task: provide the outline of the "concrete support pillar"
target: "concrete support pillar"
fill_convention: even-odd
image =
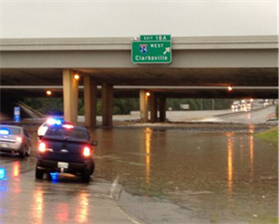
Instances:
[[[166,120],[166,97],[161,96],[159,99],[159,119],[162,123],[163,122]]]
[[[91,128],[95,126],[96,126],[96,119],[97,113],[96,115],[97,107],[97,83],[89,76],[85,76],[84,79],[84,111],[85,121],[84,123],[85,127]]]
[[[158,109],[157,102],[158,104],[157,100],[157,96],[153,93],[151,93],[150,97],[151,109],[150,107],[151,113],[151,121],[152,123],[156,123],[157,121],[158,116],[156,115],[158,114],[157,111]]]
[[[113,106],[113,87],[112,85],[107,83],[103,83],[102,86],[102,122],[103,126],[110,127],[112,127]]]
[[[147,91],[143,90],[140,90],[140,119],[142,123],[144,123],[148,122],[148,96],[146,95]]]
[[[69,69],[64,69],[63,72],[63,98],[64,116],[64,120],[70,122],[74,125],[77,125],[78,107],[78,82],[79,81],[74,78],[74,72]]]

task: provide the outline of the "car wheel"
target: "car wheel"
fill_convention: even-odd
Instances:
[[[90,176],[91,169],[90,171],[88,170],[84,170],[82,174],[81,173],[81,178],[84,183],[89,183],[90,179],[91,174]]]
[[[44,174],[44,170],[38,169],[38,167],[36,167],[35,175],[36,179],[42,179]]]
[[[19,152],[20,159],[21,157],[22,159],[25,158],[25,153],[26,155],[25,149],[23,147],[22,151]]]
[[[91,168],[90,174],[91,176],[94,172],[95,166],[94,161]]]
[[[28,150],[26,152],[26,156],[30,156],[31,154],[32,149],[31,144],[28,148]]]

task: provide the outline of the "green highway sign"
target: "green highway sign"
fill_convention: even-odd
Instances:
[[[140,64],[171,63],[172,59],[171,44],[171,39],[170,35],[143,35],[145,36],[140,36],[141,41],[133,41],[132,44],[132,48],[131,59],[132,63]],[[161,38],[165,39],[160,41],[159,39],[163,39]],[[144,41],[148,39],[150,41]]]

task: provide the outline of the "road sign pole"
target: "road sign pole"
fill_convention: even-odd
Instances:
[[[14,122],[20,122],[20,107],[14,107]]]

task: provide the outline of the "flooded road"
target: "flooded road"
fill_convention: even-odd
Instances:
[[[121,224],[133,224],[135,222],[121,210],[110,196],[111,183],[102,179],[95,178],[88,184],[82,183],[80,179],[74,176],[65,174],[60,176],[56,179],[50,180],[35,180],[34,172],[36,160],[34,156],[23,160],[15,157],[6,157],[0,156],[0,224],[50,224],[54,223],[73,224],[85,224],[89,223],[106,224],[112,223]]]
[[[96,154],[97,168],[95,175],[112,181],[116,179],[123,185],[126,192],[146,198],[158,198],[169,201],[179,206],[180,214],[184,209],[192,212],[193,220],[202,220],[206,223],[278,223],[278,154],[277,145],[273,145],[253,137],[253,133],[257,131],[255,126],[249,125],[241,129],[229,128],[225,129],[183,128],[116,128],[112,130],[99,130],[95,133],[99,143]],[[134,205],[124,202],[128,210],[136,215],[137,208],[130,209]],[[152,223],[163,223],[162,217],[155,217]],[[175,223],[169,219],[167,223]]]
[[[266,224],[278,223],[278,146],[261,140],[254,137],[253,133],[269,128],[265,126],[249,125],[222,125],[188,124],[190,125],[136,127],[126,126],[109,129],[95,129],[91,131],[91,136],[99,142],[95,152],[96,169],[90,184],[83,184],[77,177],[60,175],[57,180],[35,180],[35,153],[29,158],[22,160],[16,157],[0,156],[0,224],[13,223],[96,223],[143,224],[147,223],[158,224],[170,223],[174,224],[187,223],[195,224],[206,223],[217,223],[222,224],[233,223],[242,224],[257,223]],[[34,145],[36,145],[36,131],[31,133]],[[112,199],[112,190],[116,184],[115,196],[116,202]]]

